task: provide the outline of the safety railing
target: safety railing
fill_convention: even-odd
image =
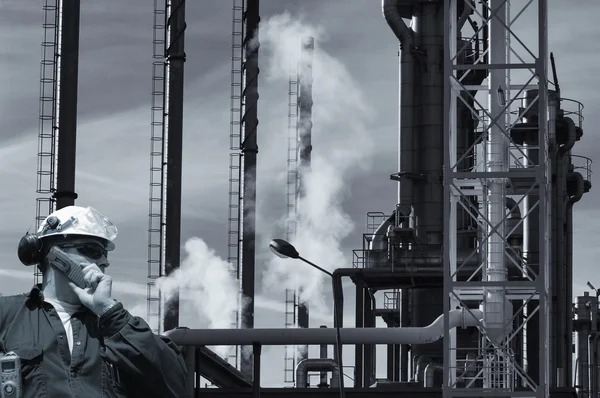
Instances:
[[[574,171],[579,172],[583,177],[586,182],[591,183],[592,173],[593,173],[592,168],[592,161],[590,158],[580,155],[571,155],[571,161],[574,167]]]
[[[575,100],[565,98],[561,98],[560,103],[560,108],[563,112],[563,117],[570,117],[576,123],[578,127],[582,128],[584,119],[583,114],[584,105],[580,102]]]

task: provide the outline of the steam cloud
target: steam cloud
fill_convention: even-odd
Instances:
[[[260,24],[260,39],[261,83],[287,83],[290,65],[297,65],[300,58],[300,39],[305,36],[313,36],[317,44],[313,61],[313,124],[313,140],[315,147],[312,156],[312,169],[302,177],[306,195],[299,202],[299,221],[296,237],[291,241],[303,255],[329,270],[350,266],[350,258],[342,252],[342,241],[353,231],[354,223],[342,209],[343,197],[348,194],[347,181],[351,169],[366,168],[373,146],[364,124],[371,112],[357,84],[343,65],[317,46],[325,40],[324,30],[293,19],[286,13],[271,18]],[[178,289],[188,298],[196,314],[202,319],[207,319],[209,328],[231,328],[233,321],[232,315],[237,307],[239,283],[231,272],[229,263],[221,258],[199,238],[191,238],[184,245],[186,254],[180,268],[167,277],[158,280],[159,287],[167,300]],[[303,288],[304,298],[310,300],[312,319],[322,322],[331,322],[331,305],[325,305],[323,293],[323,274],[306,266],[290,264],[290,260],[282,260],[269,253],[263,287],[276,293],[279,298],[283,295],[282,288]],[[256,308],[281,311],[283,303],[257,296],[255,302]],[[285,153],[286,137],[277,135],[278,149]],[[215,351],[221,355],[227,355],[230,347],[217,347]],[[281,112],[282,124],[287,125],[286,112]],[[286,162],[282,162],[280,172],[285,175]],[[268,233],[258,238],[270,238],[272,230]],[[285,190],[285,185],[281,183],[281,191]],[[279,223],[285,224],[285,216]],[[257,268],[263,266],[257,262]]]
[[[303,175],[302,180],[306,195],[298,202],[298,222],[296,235],[291,242],[303,256],[330,270],[350,266],[350,256],[342,252],[342,242],[353,231],[354,223],[342,208],[343,198],[348,195],[347,180],[352,169],[367,167],[373,145],[365,126],[371,112],[363,97],[361,90],[348,71],[339,61],[318,46],[326,40],[325,30],[292,18],[288,13],[272,17],[260,25],[261,60],[267,83],[288,81],[290,65],[297,65],[300,61],[300,42],[302,37],[311,36],[315,38],[315,49],[313,61],[313,95],[314,105],[312,115],[312,140],[315,145],[312,155],[311,169]],[[283,284],[288,288],[303,287],[304,298],[311,302],[311,310],[331,311],[330,305],[325,306],[323,291],[323,281],[326,276],[316,270],[307,269],[308,265],[292,264],[287,260],[272,256],[269,260],[269,272],[265,273],[265,285],[280,293]]]
[[[195,237],[190,239],[185,243],[184,248],[186,255],[179,268],[174,271],[167,277],[159,278],[156,283],[167,301],[180,289],[185,292],[194,310],[199,317],[208,320],[208,328],[231,328],[234,321],[234,311],[236,310],[239,290],[237,280],[230,270],[230,264],[218,256],[202,239]],[[215,348],[215,352],[222,356],[227,355],[232,347],[220,346]]]
[[[194,237],[185,242],[184,248],[186,255],[180,266],[168,277],[158,279],[157,285],[168,300],[179,289],[187,291],[195,310],[199,316],[205,317],[208,321],[210,328],[230,328],[233,321],[233,314],[237,306],[237,297],[238,287],[236,279],[231,275],[229,263],[218,256],[202,239]]]

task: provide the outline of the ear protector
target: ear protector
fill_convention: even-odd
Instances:
[[[32,234],[28,233],[22,237],[18,244],[18,248],[17,252],[19,260],[25,265],[28,266],[38,264],[43,260],[42,253],[43,243],[38,233]],[[46,232],[48,230],[56,229],[60,223],[59,219],[55,216],[51,216],[46,220],[46,224],[42,232]]]

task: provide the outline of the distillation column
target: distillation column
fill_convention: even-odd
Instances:
[[[442,175],[444,138],[443,127],[444,104],[443,99],[443,86],[444,80],[443,61],[444,37],[443,30],[444,22],[443,1],[433,1],[415,5],[405,1],[383,0],[382,5],[386,21],[400,42],[400,81],[399,188],[399,208],[413,209],[408,214],[395,214],[400,218],[397,223],[403,228],[412,228],[416,231],[414,241],[402,243],[400,250],[394,250],[394,262],[402,261],[407,262],[425,261],[433,265],[442,265],[443,195]],[[442,288],[418,288],[402,291],[402,326],[423,326],[429,324],[442,310]],[[469,110],[474,102],[465,94],[463,103],[457,104],[459,134],[456,139],[461,158],[459,166],[460,171],[471,171],[474,164],[475,124]],[[401,380],[415,379],[422,381],[425,367],[433,362],[431,369],[439,369],[443,358],[442,343],[437,343],[411,347],[413,368],[413,375],[407,375],[408,359],[407,346],[402,347],[400,359]],[[458,208],[456,232],[459,250],[475,249],[477,236],[477,223],[470,218],[466,209]],[[475,45],[461,40],[460,45],[465,45],[469,49],[459,56],[459,63],[473,63],[479,50],[478,41],[474,39]],[[485,71],[477,70],[463,77],[464,84],[479,85],[485,77]],[[464,3],[459,1],[460,25],[464,25],[468,16],[474,11]],[[459,335],[468,341],[473,341],[474,331],[460,331]],[[441,372],[437,371],[435,375],[436,385],[441,384]],[[476,208],[476,198],[472,196],[466,199]],[[402,19],[413,19],[410,29]],[[410,320],[407,314],[407,302],[411,302]],[[478,260],[476,256],[470,259],[471,264]]]

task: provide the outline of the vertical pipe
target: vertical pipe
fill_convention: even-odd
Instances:
[[[76,147],[77,122],[78,78],[79,48],[80,18],[80,0],[72,0],[67,2],[61,2],[62,19],[61,24],[61,46],[60,50],[61,64],[59,80],[60,80],[59,101],[60,105],[57,164],[57,190],[54,195],[57,210],[73,204],[77,196],[75,189]]]
[[[166,194],[165,256],[165,275],[169,275],[180,266],[181,216],[181,193],[183,130],[184,73],[184,64],[186,59],[184,43],[186,25],[185,18],[185,0],[171,0],[170,16],[167,21],[167,28],[169,32],[169,45],[166,51],[168,65],[169,93],[167,115],[168,124]],[[179,292],[177,291],[170,300],[168,305],[169,311],[165,311],[163,332],[176,328],[179,324]]]
[[[548,93],[547,69],[548,59],[548,14],[547,9],[548,1],[538,1],[538,52],[536,71],[539,90],[539,122],[538,138],[540,150],[540,161],[538,169],[540,201],[540,212],[539,227],[543,232],[538,237],[540,252],[540,264],[544,265],[539,268],[539,277],[535,279],[538,284],[538,292],[545,294],[539,294],[539,328],[537,337],[540,343],[539,358],[539,389],[542,394],[549,394],[550,380],[549,372],[550,364],[547,348],[549,344],[549,313],[548,309],[549,281],[549,273],[546,267],[549,262],[549,246],[546,233],[551,224],[549,218],[552,209],[547,206],[548,190],[552,183],[548,177],[548,173],[540,171],[548,168],[548,142],[547,127],[548,117],[547,113]]]
[[[540,215],[539,206],[533,208],[539,199],[539,195],[533,194],[528,194],[524,200],[524,214],[529,214],[524,219],[524,253],[526,253],[527,265],[535,274],[539,274],[539,244],[538,240],[539,232],[539,223]],[[539,313],[532,314],[538,306],[538,303],[527,303],[527,309],[528,317],[526,325],[526,335],[527,375],[537,384],[539,380],[539,351],[540,343],[538,339],[539,331]],[[528,141],[526,151],[527,157],[532,165],[539,164],[539,152],[537,139],[534,141]]]
[[[254,328],[255,270],[255,234],[256,184],[257,138],[258,116],[257,112],[258,98],[258,78],[259,72],[258,61],[259,43],[258,39],[260,18],[259,13],[259,0],[248,0],[245,16],[246,30],[243,44],[245,51],[245,62],[243,67],[246,77],[246,83],[243,92],[245,110],[242,120],[244,127],[244,137],[241,148],[243,159],[243,206],[241,282],[241,293],[244,306],[241,319],[241,328]],[[241,372],[250,378],[252,375],[252,354],[246,349],[241,350]]]
[[[590,319],[591,299],[588,292],[584,292],[584,296],[579,296],[577,304],[577,317],[580,324],[579,330],[577,335],[578,339],[578,354],[577,352],[579,367],[578,371],[579,375],[579,383],[580,387],[579,394],[579,398],[589,398],[589,362],[588,358],[589,350],[588,342],[590,334],[590,324],[592,319]]]
[[[335,356],[339,371],[339,385],[340,398],[345,398],[345,378],[343,366],[343,346],[341,341],[340,330],[343,326],[343,292],[341,276],[335,272],[332,274],[332,286],[334,305],[334,326],[336,329],[336,341]]]
[[[505,179],[496,177],[489,180],[487,184],[488,193],[486,211],[489,224],[487,228],[487,255],[485,273],[486,280],[492,282],[502,282],[506,281],[504,232],[505,202]],[[502,69],[490,69],[489,84],[489,98],[490,114],[497,122],[490,121],[491,126],[488,132],[486,163],[487,172],[499,173],[508,171],[508,141],[503,132],[507,121],[506,115],[503,111],[502,94],[506,95],[508,89],[506,71]],[[484,291],[484,324],[489,338],[494,342],[499,342],[505,335],[505,294],[502,287],[488,288]],[[498,10],[496,16],[488,23],[490,42],[490,64],[507,64],[506,33],[505,25],[507,9],[504,0],[490,0],[489,5],[492,10]]]
[[[401,327],[405,327],[410,326],[409,299],[410,295],[410,291],[407,289],[401,289]],[[409,369],[408,370],[409,362],[409,350],[410,346],[406,344],[402,344],[400,348],[400,381],[408,381]]]
[[[360,328],[364,327],[364,282],[362,278],[357,278],[355,282],[356,290],[356,303],[355,310],[356,318],[355,316],[356,327]],[[364,346],[357,344],[355,347],[355,358],[354,381],[354,388],[363,388],[363,375],[364,361],[363,352]]]
[[[594,377],[595,388],[593,392],[595,398],[600,397],[600,340],[596,332],[596,337],[594,343],[594,350],[595,354],[594,359],[594,366],[591,370],[591,377]]]
[[[312,96],[313,74],[312,75],[314,48],[314,37],[302,37],[298,82],[298,132],[299,144],[298,149],[299,153],[298,176],[299,179],[298,192],[300,198],[305,197],[305,190],[304,183],[305,177],[310,170],[312,146]],[[308,305],[304,299],[301,288],[298,293],[298,327],[305,328],[309,328]],[[300,350],[298,361],[308,358],[308,346],[302,346]]]
[[[444,12],[440,2],[426,2],[421,4],[415,18],[418,28],[415,33],[415,43],[417,47],[415,58],[423,61],[416,63],[414,101],[414,165],[413,174],[418,177],[413,186],[413,195],[414,218],[419,242],[413,245],[412,250],[435,250],[441,252],[444,221],[443,179],[444,139],[444,72],[443,68],[444,36],[442,31]],[[411,326],[420,327],[430,324],[444,309],[443,288],[411,289],[412,311]],[[428,356],[440,361],[443,356],[443,342],[439,341],[431,344],[411,346],[413,357]]]
[[[183,350],[183,355],[185,362],[187,370],[187,377],[186,382],[185,395],[181,398],[194,398],[194,390],[196,365],[196,353],[197,349],[193,346],[186,346]]]
[[[195,371],[195,374],[190,375],[192,376],[193,376],[195,380],[194,389],[194,398],[200,398],[201,392],[200,387],[201,389],[201,372],[200,374],[201,360],[200,347],[196,345],[195,350],[195,363],[194,367]],[[188,375],[189,378],[191,376],[189,375]]]
[[[405,176],[400,180],[398,188],[398,203],[411,206],[413,201],[412,176],[414,169],[414,147],[413,143],[414,135],[414,90],[415,63],[413,54],[414,40],[414,31],[407,26],[398,12],[397,1],[393,0],[382,0],[382,11],[385,19],[399,41],[400,64],[399,81],[400,85],[399,94],[400,115],[399,126],[399,170]]]
[[[261,345],[258,343],[254,343],[253,346],[253,398],[260,398],[260,392],[261,366]]]
[[[593,331],[589,338],[589,359],[590,363],[589,368],[590,390],[590,398],[597,398],[598,381],[597,376],[597,354],[598,335],[597,331]]]
[[[328,387],[327,372],[326,370],[322,370],[320,373],[320,382],[318,386],[322,388]],[[320,347],[320,358],[323,359],[328,359],[328,346],[325,344],[321,344]],[[325,328],[328,326],[322,325],[321,324],[320,328]]]
[[[373,381],[372,375],[374,366],[374,351],[375,345],[371,344],[365,344],[364,347],[363,382],[364,387],[369,387]],[[375,327],[374,306],[370,290],[366,287],[364,290],[364,327]]]
[[[567,386],[572,385],[572,352],[573,324],[572,320],[573,316],[572,308],[572,303],[573,299],[572,294],[573,253],[573,205],[581,199],[582,192],[578,195],[576,195],[568,200],[566,207],[566,261],[567,277],[568,277],[566,298],[568,301],[568,311],[569,317],[567,320],[567,334],[569,341],[569,347],[568,356],[571,360],[567,361],[566,380]]]
[[[566,239],[566,203],[568,199],[566,181],[568,165],[565,156],[564,145],[555,152],[553,168],[555,175],[553,187],[554,192],[552,213],[555,224],[553,231],[554,240],[553,245],[554,250],[552,262],[553,266],[552,271],[554,275],[553,281],[554,285],[553,294],[555,298],[552,304],[555,308],[553,322],[555,333],[555,342],[550,346],[555,347],[555,367],[556,387],[566,387],[566,373],[568,357],[572,355],[568,350],[570,346],[570,340],[567,336],[567,315],[570,311],[566,306],[567,280],[566,257],[565,253]],[[556,91],[548,91],[548,112],[549,118],[548,129],[551,141],[556,142],[556,120],[559,109],[558,97]]]

